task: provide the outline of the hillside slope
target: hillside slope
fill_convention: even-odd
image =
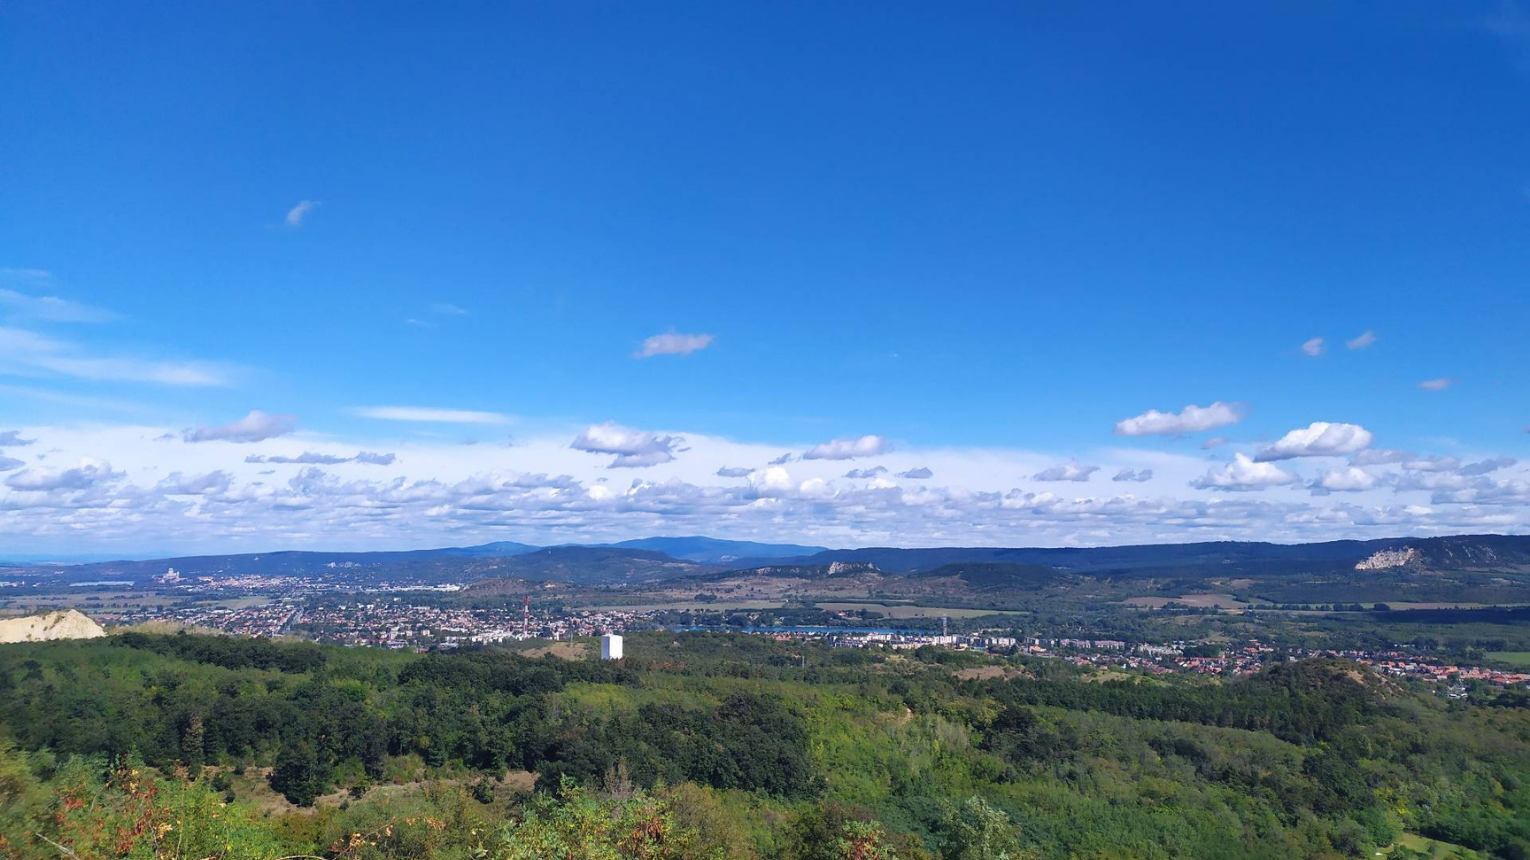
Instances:
[[[1354,565],[1382,550],[1417,548],[1427,569],[1479,569],[1530,565],[1530,536],[1463,535],[1425,538],[1389,538],[1361,541],[1350,540],[1291,545],[1257,542],[1216,542],[1076,548],[1021,548],[965,547],[914,548],[878,547],[826,551],[803,557],[751,560],[750,567],[789,565],[822,566],[836,561],[872,563],[887,573],[922,572],[950,564],[987,562],[1045,566],[1075,572],[1150,570],[1162,572],[1185,571],[1214,567],[1228,573],[1258,574],[1304,568],[1353,569]]]

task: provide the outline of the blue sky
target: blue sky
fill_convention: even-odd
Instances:
[[[34,443],[0,448],[1,555],[509,538],[542,541],[684,532],[839,543],[1087,543],[1239,537],[1277,540],[1528,528],[1530,491],[1518,462],[1475,475],[1458,468],[1526,456],[1530,236],[1530,10],[1513,4],[1156,4],[1122,8],[884,5],[875,15],[817,4],[462,4],[447,10],[398,4],[18,4],[0,15],[0,427]],[[1369,441],[1345,454],[1305,454],[1285,479],[1230,491],[1204,479],[1249,457],[1315,422],[1363,428]],[[1117,421],[1222,402],[1238,420],[1196,433],[1119,435]],[[261,441],[187,440],[255,411],[282,418]],[[246,458],[364,451],[395,455],[394,463],[245,463]],[[872,436],[853,459],[769,464],[777,455]],[[691,353],[642,356],[647,338],[669,334]],[[1325,490],[1323,476],[1362,469],[1364,489]],[[628,452],[621,467],[574,445],[582,439]],[[1101,469],[1061,483],[1034,477],[1068,464]],[[171,476],[216,478],[198,493],[177,493]],[[1155,465],[1151,480],[1110,481],[1110,476]],[[1365,450],[1399,452],[1390,462],[1351,461]],[[420,496],[388,501],[397,482]]]

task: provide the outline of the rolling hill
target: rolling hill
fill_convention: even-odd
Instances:
[[[1085,548],[1011,548],[977,547],[823,549],[789,544],[767,544],[696,537],[654,537],[611,545],[538,547],[512,542],[404,551],[358,552],[289,551],[98,562],[66,566],[21,564],[10,574],[58,583],[123,582],[146,585],[172,567],[183,577],[256,575],[268,577],[316,577],[365,589],[410,583],[466,583],[495,578],[554,581],[583,586],[637,585],[671,579],[753,571],[752,576],[812,580],[832,577],[836,570],[873,567],[878,576],[918,575],[965,565],[964,581],[981,580],[986,588],[997,587],[1008,574],[1033,585],[1043,572],[1110,580],[1200,581],[1240,578],[1260,583],[1259,592],[1273,599],[1295,599],[1285,586],[1296,582],[1353,585],[1439,574],[1462,579],[1462,587],[1492,586],[1465,580],[1490,574],[1510,574],[1517,580],[1530,573],[1530,536],[1466,535],[1424,538],[1394,538],[1292,545],[1254,542],[1225,542]]]
[[[1390,538],[1360,541],[1350,540],[1303,544],[1280,544],[1257,542],[1217,542],[1077,548],[1021,548],[971,547],[907,548],[879,547],[822,551],[808,556],[750,560],[750,567],[791,565],[824,566],[836,562],[867,562],[888,573],[912,573],[960,563],[1002,563],[1043,566],[1079,573],[1153,571],[1159,575],[1175,572],[1194,573],[1210,569],[1254,575],[1316,569],[1353,570],[1355,565],[1381,551],[1415,548],[1425,569],[1479,569],[1530,565],[1530,536],[1464,535],[1426,538]]]
[[[685,537],[655,537],[625,541],[610,545],[615,547],[658,551],[677,558],[706,563],[733,564],[742,561],[806,556],[829,551],[822,547],[726,540],[697,536]]]

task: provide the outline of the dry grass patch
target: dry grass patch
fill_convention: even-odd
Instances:
[[[533,648],[521,652],[524,656],[536,658],[551,656],[570,661],[579,661],[587,658],[590,653],[590,647],[588,643],[580,642],[558,641],[542,647]]]
[[[1209,593],[1198,593],[1172,597],[1154,596],[1143,596],[1126,598],[1125,605],[1157,609],[1173,603],[1196,608],[1209,608],[1218,606],[1225,610],[1242,610],[1250,605],[1229,594]]]
[[[973,680],[977,681],[1002,679],[1007,680],[1018,677],[1030,677],[1030,673],[1023,670],[1008,666],[990,665],[989,666],[971,667],[958,670],[953,673],[958,680]]]

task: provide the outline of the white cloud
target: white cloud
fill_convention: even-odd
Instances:
[[[1358,425],[1344,423],[1314,422],[1307,427],[1290,431],[1275,443],[1260,450],[1256,459],[1262,462],[1282,460],[1300,457],[1331,456],[1350,454],[1370,446],[1373,439],[1371,432]]]
[[[221,386],[229,383],[226,370],[206,363],[145,360],[126,356],[95,356],[86,354],[75,344],[28,330],[11,327],[0,327],[0,374],[32,376],[41,375],[59,375],[94,381],[138,382],[183,387]]]
[[[772,466],[751,473],[749,477],[749,485],[755,493],[766,496],[777,495],[790,490],[794,485],[787,469],[777,466]]]
[[[385,466],[392,465],[397,459],[395,454],[391,453],[386,454],[362,451],[350,456],[309,451],[305,451],[297,456],[271,455],[248,455],[243,461],[252,464],[293,464],[316,465],[334,465],[350,463]]]
[[[1369,329],[1354,338],[1346,340],[1346,347],[1351,350],[1363,349],[1372,345],[1377,341],[1377,337],[1373,331]]]
[[[1488,505],[1495,506],[1530,506],[1530,482],[1520,479],[1509,479],[1501,480],[1484,476],[1444,483],[1433,491],[1430,498],[1432,504]]]
[[[685,334],[671,332],[648,337],[641,347],[633,356],[640,359],[663,355],[686,355],[707,348],[716,338],[711,334]]]
[[[1295,483],[1299,480],[1296,475],[1289,473],[1270,463],[1257,462],[1241,452],[1235,454],[1233,462],[1220,469],[1211,469],[1202,477],[1192,481],[1191,486],[1200,489],[1231,491],[1256,491]]]
[[[295,457],[276,455],[250,455],[245,457],[244,462],[254,464],[296,464],[319,465],[331,465],[351,462],[352,458],[336,455],[306,451]]]
[[[190,443],[214,441],[227,441],[237,443],[250,443],[262,441],[292,432],[296,426],[295,416],[282,414],[271,415],[258,410],[253,410],[243,418],[227,424],[216,426],[203,426],[186,430],[182,435],[183,440]]]
[[[320,204],[320,201],[310,200],[302,200],[288,211],[284,219],[287,226],[295,229],[302,225],[307,214]]]
[[[570,443],[569,448],[592,453],[617,455],[608,468],[645,468],[674,461],[676,453],[686,449],[678,447],[684,443],[684,437],[671,435],[659,435],[651,432],[634,430],[609,422],[597,425],[591,425]]]
[[[115,481],[123,477],[123,473],[112,471],[110,464],[85,460],[73,468],[55,472],[35,470],[31,469],[12,475],[4,483],[12,489],[25,492],[79,491],[90,489],[97,484]]]
[[[1231,441],[1226,437],[1218,436],[1207,439],[1199,446],[1203,450],[1211,450],[1228,445]]]
[[[204,552],[260,551],[291,548],[374,549],[464,545],[502,539],[532,543],[603,542],[656,534],[708,534],[729,538],[835,546],[916,545],[1054,546],[1248,539],[1287,542],[1412,534],[1530,532],[1530,491],[1524,473],[1485,453],[1443,472],[1447,458],[1409,454],[1401,463],[1428,464],[1435,472],[1389,468],[1372,491],[1313,494],[1328,463],[1301,478],[1247,458],[1208,472],[1204,454],[1127,448],[1078,451],[1083,463],[1133,464],[1133,473],[1155,472],[1151,483],[1097,481],[1043,485],[1057,492],[1017,489],[1016,478],[1067,460],[1054,452],[960,448],[920,448],[896,451],[893,472],[929,467],[934,478],[903,481],[884,471],[869,479],[844,480],[849,463],[818,461],[756,469],[737,479],[716,475],[731,464],[763,464],[782,447],[685,433],[686,455],[637,473],[641,480],[611,480],[610,460],[568,447],[573,433],[528,433],[509,448],[464,447],[453,438],[416,435],[392,443],[393,463],[277,466],[247,462],[227,445],[187,444],[161,426],[92,424],[16,426],[18,438],[37,438],[48,467],[26,458],[34,474],[20,482],[36,489],[9,488],[0,473],[0,543],[18,552],[135,552],[147,547]],[[343,457],[365,448],[364,438],[336,439],[305,435],[246,448],[296,460],[306,451]],[[54,472],[85,461],[110,464],[108,481]],[[1286,492],[1225,492],[1275,487]]]
[[[1327,471],[1318,480],[1314,486],[1315,490],[1334,492],[1358,492],[1373,489],[1378,483],[1374,476],[1362,469],[1352,466],[1344,466]]]
[[[878,465],[878,466],[861,469],[852,469],[843,476],[849,479],[871,479],[876,478],[888,472],[886,467]]]
[[[1153,469],[1144,469],[1140,470],[1128,469],[1122,469],[1115,474],[1112,478],[1112,482],[1145,482],[1151,480],[1154,474]]]
[[[1114,431],[1116,435],[1130,436],[1153,435],[1171,435],[1210,430],[1238,423],[1243,417],[1240,405],[1217,401],[1205,407],[1188,405],[1178,413],[1166,413],[1151,409],[1140,415],[1117,422]]]
[[[1351,465],[1360,466],[1390,465],[1416,459],[1417,455],[1412,452],[1389,449],[1368,448],[1355,453],[1350,460]]]
[[[846,460],[861,457],[879,456],[886,451],[886,441],[881,435],[866,435],[856,438],[841,438],[814,446],[800,456],[805,460]]]
[[[513,419],[509,416],[493,412],[442,408],[399,406],[359,407],[353,411],[359,416],[372,419],[405,422],[432,423],[453,423],[495,425],[512,423]]]
[[[734,467],[724,466],[719,468],[715,474],[720,477],[733,478],[739,478],[746,477],[751,474],[753,470],[747,467]]]
[[[1092,474],[1100,468],[1098,466],[1088,465],[1082,465],[1076,462],[1071,462],[1066,464],[1059,464],[1040,471],[1032,476],[1034,480],[1046,482],[1087,482]]]
[[[1304,342],[1301,346],[1301,350],[1306,356],[1314,357],[1322,355],[1325,350],[1325,339],[1317,336]]]
[[[447,316],[464,316],[468,314],[467,310],[455,304],[447,302],[438,302],[431,305],[431,311],[436,314]]]
[[[896,477],[907,479],[922,480],[933,478],[934,474],[932,470],[926,467],[916,467],[896,474]]]
[[[158,491],[167,495],[204,495],[225,493],[229,490],[234,477],[226,471],[217,471],[188,477],[177,471],[170,474],[155,487]]]
[[[799,486],[797,491],[800,497],[811,499],[821,499],[832,498],[835,494],[833,489],[824,479],[816,477],[803,481]]]
[[[1400,462],[1404,469],[1427,472],[1454,473],[1461,468],[1461,461],[1457,457],[1445,455],[1431,455],[1422,457],[1412,456]]]
[[[1419,382],[1417,387],[1423,391],[1432,392],[1438,392],[1443,391],[1455,384],[1455,380],[1448,378],[1437,378]]]

